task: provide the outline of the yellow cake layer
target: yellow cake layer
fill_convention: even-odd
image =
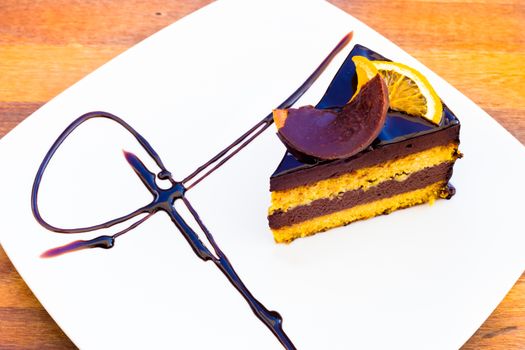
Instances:
[[[445,146],[437,146],[424,151],[412,154],[396,160],[392,160],[370,167],[358,169],[338,177],[319,181],[313,184],[306,185],[287,190],[271,192],[271,205],[269,209],[269,215],[279,210],[285,212],[294,207],[302,205],[307,205],[316,199],[327,198],[333,199],[343,192],[360,189],[366,190],[385,181],[394,180],[403,181],[412,173],[450,161],[455,161],[459,154],[457,150],[458,146],[456,143],[451,143]]]
[[[345,225],[358,220],[366,219],[383,214],[388,214],[396,210],[427,202],[433,203],[435,199],[447,197],[446,182],[440,181],[423,188],[375,201],[356,206],[330,214],[318,217],[293,225],[272,230],[276,243],[287,243],[297,238],[304,237],[336,227]]]

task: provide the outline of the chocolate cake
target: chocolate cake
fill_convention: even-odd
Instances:
[[[328,229],[426,202],[432,202],[439,198],[451,198],[455,191],[449,183],[455,160],[461,156],[458,150],[460,123],[450,109],[443,105],[443,115],[438,126],[424,119],[391,110],[386,111],[386,119],[371,143],[362,147],[356,154],[336,159],[321,160],[304,154],[280,136],[289,149],[270,179],[270,188],[272,200],[268,220],[276,242],[290,242],[296,238],[308,236]],[[356,69],[351,57],[364,56],[371,60],[386,60],[382,56],[360,45],[356,45],[339,70],[320,102],[315,108],[319,110],[340,111],[354,94],[357,84]]]

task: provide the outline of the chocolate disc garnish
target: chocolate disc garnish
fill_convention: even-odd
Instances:
[[[280,138],[292,154],[303,160],[313,159],[320,160],[330,160],[350,157],[368,147],[379,134],[385,122],[388,105],[388,91],[385,83],[381,77],[377,75],[363,86],[360,92],[354,99],[339,110],[331,109],[317,109],[311,106],[302,107],[297,109],[281,109],[275,110],[273,116],[278,130],[278,134]]]

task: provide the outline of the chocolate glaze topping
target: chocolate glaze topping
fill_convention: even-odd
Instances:
[[[377,138],[366,148],[359,153],[344,159],[331,160],[312,163],[299,159],[289,152],[286,153],[270,179],[270,191],[283,190],[315,182],[325,178],[335,177],[358,168],[378,164],[386,160],[453,142],[459,144],[459,138],[460,122],[450,109],[444,104],[444,113],[440,125],[436,126],[426,121],[422,118],[413,117],[402,113],[390,110],[387,113],[386,120]],[[316,105],[316,109],[327,109],[342,108],[353,95],[357,84],[357,77],[352,57],[357,56],[364,56],[371,60],[386,60],[388,59],[361,45],[355,45],[335,76],[320,102]]]

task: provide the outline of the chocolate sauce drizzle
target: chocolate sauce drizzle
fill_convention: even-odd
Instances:
[[[101,248],[108,249],[113,247],[117,238],[135,228],[159,211],[167,213],[197,256],[204,261],[212,261],[247,302],[254,313],[270,330],[286,349],[296,349],[282,327],[283,319],[278,312],[269,310],[251,294],[235,271],[227,257],[218,246],[210,232],[184,194],[221,166],[269,127],[273,123],[272,112],[228,146],[181,181],[175,181],[164,165],[159,156],[147,140],[121,118],[106,112],[90,112],[79,117],[66,128],[54,143],[44,158],[37,172],[33,185],[31,200],[32,211],[37,221],[48,230],[60,233],[71,234],[105,229],[132,219],[140,215],[145,215],[125,229],[111,236],[103,235],[90,240],[78,240],[63,246],[51,249],[43,253],[41,257],[53,257],[74,251],[90,248]],[[38,206],[38,192],[43,175],[51,159],[64,140],[78,127],[83,123],[93,118],[106,118],[119,124],[131,133],[160,169],[158,174],[152,173],[134,153],[124,151],[125,158],[136,174],[153,196],[152,202],[128,214],[101,224],[79,228],[59,228],[48,223],[42,218]],[[335,56],[353,38],[350,31],[338,44],[299,88],[277,108],[289,108],[305,93],[321,74]],[[182,200],[213,248],[213,252],[206,247],[197,234],[185,221],[175,208],[174,204],[176,200]],[[171,187],[167,189],[159,188],[156,183],[157,178],[161,180],[169,180]]]

